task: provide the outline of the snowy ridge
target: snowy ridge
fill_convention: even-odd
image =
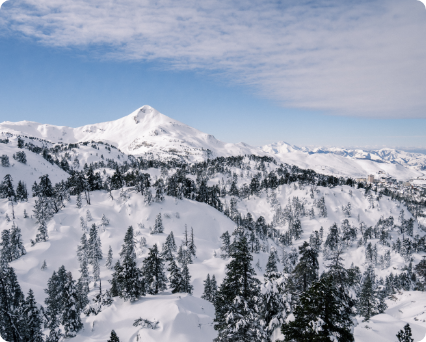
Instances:
[[[74,143],[88,141],[101,141],[109,143],[117,147],[125,153],[137,156],[147,153],[179,155],[184,156],[192,160],[202,160],[207,157],[237,155],[252,153],[257,150],[244,144],[233,144],[221,142],[213,136],[200,131],[162,114],[150,106],[145,105],[132,113],[118,120],[74,128],[35,123],[37,122],[22,121],[17,123],[9,122],[0,123],[0,131],[19,135],[23,135],[45,139],[54,143]]]
[[[343,148],[315,148],[299,147],[282,142],[267,145],[260,147],[254,147],[244,143],[227,143],[217,140],[214,136],[200,131],[160,113],[152,107],[146,105],[139,108],[129,115],[114,121],[88,125],[76,128],[43,124],[28,121],[0,123],[0,132],[39,138],[47,140],[53,143],[70,143],[100,141],[114,145],[127,155],[142,156],[149,154],[156,156],[175,158],[179,157],[189,161],[199,161],[220,156],[230,156],[251,154],[260,155],[269,155],[284,163],[293,164],[303,168],[309,168],[318,172],[349,177],[364,177],[368,174],[382,171],[397,179],[402,180],[423,176],[426,165],[426,155],[390,149],[383,149],[371,151],[341,149]]]

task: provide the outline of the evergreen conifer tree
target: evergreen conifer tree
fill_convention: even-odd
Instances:
[[[185,262],[182,266],[182,292],[192,294],[193,288],[193,287],[191,284],[191,276],[189,272],[188,264],[186,263]]]
[[[26,254],[26,250],[23,244],[21,232],[20,228],[15,225],[15,223],[13,223],[11,229],[10,237],[11,247],[11,254],[12,260],[15,260]]]
[[[372,278],[371,274],[369,270],[367,270],[364,275],[364,280],[361,286],[360,292],[358,296],[357,308],[358,312],[364,319],[364,321],[369,321],[370,317],[379,313],[378,306],[379,308],[379,301],[378,297],[374,288],[374,282]]]
[[[191,226],[191,237],[189,242],[188,243],[188,250],[191,255],[195,257],[196,257],[196,247],[194,242],[194,238],[193,229]]]
[[[1,245],[0,254],[0,267],[8,265],[8,263],[12,261],[12,246],[10,234],[10,230],[6,229],[4,229],[1,233],[1,240],[0,247]]]
[[[266,334],[260,322],[258,303],[260,298],[259,280],[255,276],[255,272],[251,264],[253,258],[249,251],[247,238],[243,235],[237,237],[233,244],[231,255],[232,259],[226,267],[226,273],[225,278],[217,293],[215,303],[216,314],[214,327],[218,332],[218,336],[214,341],[261,341],[266,338]]]
[[[164,273],[164,262],[160,255],[158,249],[157,244],[153,244],[155,245],[149,249],[148,257],[143,261],[142,273],[143,273],[147,293],[152,294],[157,294],[167,288],[166,283],[167,283],[167,279]]]
[[[154,227],[151,233],[154,234],[159,234],[164,232],[164,229],[161,216],[161,213],[159,213],[156,218],[155,222]]]
[[[204,282],[204,291],[201,297],[203,299],[208,300],[206,301],[211,301],[211,284],[210,275],[208,274],[206,279]]]
[[[42,332],[42,324],[43,322],[40,311],[37,306],[37,304],[35,300],[33,291],[30,289],[29,291],[23,307],[23,313],[25,324],[25,332],[24,330],[25,339],[22,341],[29,342],[44,342],[44,336]]]
[[[81,194],[79,191],[76,198],[76,205],[79,210],[82,206],[82,203]]]
[[[19,180],[16,192],[16,199],[23,202],[28,200],[28,194],[25,183],[24,184],[21,180],[20,182]]]
[[[101,246],[101,242],[96,225],[97,224],[92,224],[92,226],[89,233],[89,238],[87,243],[88,249],[88,260],[89,264],[95,265],[96,261],[102,260],[103,256]]]
[[[184,292],[183,289],[183,280],[181,271],[174,260],[171,260],[169,266],[167,270],[170,272],[169,281],[170,285],[169,286],[172,291],[172,293],[180,293]]]
[[[293,273],[300,287],[301,291],[306,291],[311,284],[318,279],[318,271],[319,267],[318,260],[318,255],[316,251],[305,241],[302,246],[299,247],[299,253],[301,256],[299,262],[294,269]]]
[[[133,228],[131,225],[127,230],[120,254],[120,261],[117,262],[114,268],[114,271],[111,282],[112,285],[111,290],[111,294],[113,297],[118,296],[126,301],[126,300],[135,301],[141,296],[145,294],[144,282],[141,275],[141,271],[137,268]]]
[[[22,310],[25,304],[24,301],[24,296],[22,292],[13,268],[9,267],[6,265],[0,265],[0,335],[7,341],[22,341],[21,337],[26,328]]]
[[[109,246],[109,248],[106,262],[106,266],[108,269],[112,269],[113,267],[113,252],[111,246]]]
[[[61,323],[64,327],[64,333],[65,337],[72,337],[76,336],[77,332],[83,327],[80,316],[79,304],[79,300],[75,282],[72,278],[71,272],[67,272],[65,280],[62,290],[62,304],[63,302],[62,312]]]
[[[104,213],[102,216],[101,222],[102,220],[102,226],[106,227],[107,226],[109,225],[109,221],[105,215]]]
[[[282,329],[285,342],[295,341],[304,342],[316,341],[333,342],[350,342],[354,340],[351,330],[352,322],[351,318],[352,314],[352,308],[345,303],[341,301],[338,290],[334,285],[332,277],[326,276],[314,282],[310,288],[300,296],[300,305],[296,306],[294,312],[295,320],[283,324]]]
[[[396,336],[397,336],[399,342],[414,342],[414,339],[412,338],[412,334],[410,325],[408,323],[404,326],[404,330],[401,329],[397,334]]]
[[[163,245],[162,253],[162,257],[164,260],[169,262],[174,259],[174,258],[173,252],[176,252],[177,248],[175,242],[173,234],[173,232],[172,232],[167,236],[166,241]]]
[[[231,250],[231,245],[230,236],[227,230],[226,232],[221,235],[222,245],[220,249],[221,249],[221,256],[222,258],[226,258],[230,256]]]
[[[106,342],[120,342],[120,341],[115,331],[113,330],[112,329],[111,334],[109,340]]]
[[[41,221],[38,228],[38,232],[36,236],[36,242],[46,242],[48,239],[49,238],[47,230],[47,226],[45,221]]]

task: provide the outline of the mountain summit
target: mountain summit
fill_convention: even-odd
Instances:
[[[21,135],[36,137],[56,143],[74,143],[88,141],[100,141],[107,142],[117,147],[126,154],[141,155],[148,153],[170,153],[186,157],[192,160],[199,160],[208,157],[228,155],[235,155],[262,152],[243,143],[239,144],[225,143],[216,139],[213,135],[207,134],[162,114],[150,106],[144,105],[125,117],[117,120],[74,128],[63,126],[57,126],[26,121],[16,122],[4,122],[0,124],[0,131]]]

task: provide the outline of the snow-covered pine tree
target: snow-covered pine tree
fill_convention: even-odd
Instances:
[[[412,334],[410,325],[408,323],[404,326],[404,330],[401,329],[397,334],[396,337],[398,338],[398,342],[414,342],[414,339],[412,338]]]
[[[234,242],[231,254],[232,259],[226,267],[226,274],[223,282],[217,292],[215,303],[216,314],[214,327],[218,332],[218,336],[214,341],[228,341],[231,339],[235,341],[261,341],[267,337],[262,325],[258,306],[261,295],[259,287],[260,283],[255,276],[255,272],[251,264],[253,258],[249,251],[247,240],[244,235],[239,235]]]
[[[23,244],[21,232],[20,228],[15,225],[15,223],[13,223],[11,229],[10,237],[11,239],[11,252],[12,260],[15,260],[26,254],[26,250]]]
[[[157,244],[153,244],[155,245],[149,249],[148,256],[143,262],[142,273],[144,277],[146,289],[146,292],[150,294],[157,294],[161,291],[164,291],[167,287],[167,279],[164,273],[164,262],[160,255],[158,249]]]
[[[211,301],[214,305],[216,299],[218,287],[217,289],[217,282],[215,276],[216,275],[212,275],[210,283],[210,293]]]
[[[98,230],[96,224],[92,224],[89,234],[89,238],[87,242],[87,248],[88,254],[87,252],[88,260],[89,264],[94,265],[96,259],[98,262],[103,259],[103,255],[102,253],[100,235],[99,237]]]
[[[133,227],[129,226],[126,233],[120,254],[120,261],[117,262],[114,268],[114,272],[112,276],[111,285],[112,283],[111,294],[114,297],[118,296],[126,301],[126,300],[135,301],[141,296],[145,295],[145,287],[141,272],[137,266],[136,261],[135,245]]]
[[[189,272],[188,263],[184,263],[182,266],[182,272],[181,270],[182,276],[182,292],[190,294],[192,294],[193,288],[193,287],[191,284],[191,276]]]
[[[47,264],[45,259],[41,267],[41,270],[45,270],[47,268]]]
[[[325,203],[325,199],[323,195],[317,202],[317,207],[319,210],[319,217],[327,217],[327,208]]]
[[[338,290],[333,283],[333,278],[329,276],[324,276],[319,280],[314,282],[310,288],[300,296],[300,305],[296,306],[294,313],[295,319],[289,322],[284,323],[282,327],[285,342],[296,341],[322,341],[326,342],[339,341],[352,342],[354,338],[351,332],[351,327],[353,324],[351,317],[353,315],[352,308],[341,301]]]
[[[8,263],[12,261],[12,248],[11,241],[10,232],[8,229],[4,229],[1,233],[1,240],[0,247],[1,245],[0,254],[0,267],[4,267],[4,266],[8,265]]]
[[[191,255],[195,257],[196,257],[196,247],[194,242],[194,238],[193,229],[191,226],[191,237],[189,242],[188,243],[188,250]]]
[[[169,281],[170,284],[169,287],[172,291],[172,293],[179,293],[184,292],[183,289],[183,280],[181,271],[174,260],[171,260],[169,264],[169,268],[166,270],[170,272]]]
[[[204,290],[202,295],[201,298],[207,300],[207,301],[211,301],[211,284],[210,275],[208,274],[206,279],[204,282]]]
[[[93,220],[91,213],[89,209],[87,209],[86,214],[86,221],[89,222]]]
[[[81,291],[85,293],[86,297],[89,292],[89,287],[90,279],[88,267],[88,262],[87,257],[83,257],[80,262],[80,271],[79,269],[80,275],[79,281],[81,284]]]
[[[79,210],[82,206],[82,200],[80,191],[77,195],[76,200],[76,206]]]
[[[291,223],[290,230],[291,234],[294,238],[296,240],[300,239],[303,232],[303,231],[300,220],[298,218]]]
[[[156,218],[154,226],[151,232],[151,234],[159,234],[164,232],[164,229],[161,216],[161,213],[159,213]]]
[[[112,330],[110,336],[109,340],[106,342],[120,342],[119,338],[114,330]]]
[[[37,306],[34,295],[33,291],[30,289],[24,304],[22,308],[23,315],[23,319],[25,322],[25,330],[21,332],[21,337],[25,336],[23,340],[25,341],[38,342],[44,342],[44,338],[43,331],[42,327],[43,321],[40,311]]]
[[[16,197],[17,201],[19,201],[23,202],[28,200],[28,194],[26,186],[22,181],[19,181],[18,184],[16,192]]]
[[[62,292],[66,279],[66,271],[64,266],[61,266],[57,272],[54,271],[51,278],[48,281],[47,285],[47,289],[44,290],[47,295],[45,300],[46,308],[47,324],[44,325],[51,331],[46,341],[51,341],[58,342],[63,333],[60,328],[61,320],[62,320],[63,304]]]
[[[80,224],[81,228],[85,233],[87,230],[87,224],[83,217],[81,215],[80,217]]]
[[[264,277],[264,283],[262,287],[262,299],[260,303],[260,312],[265,323],[265,330],[270,337],[277,327],[281,326],[289,310],[284,300],[285,299],[284,286],[284,279],[280,273],[278,273],[277,264],[276,253],[271,253],[268,259]]]
[[[76,336],[77,332],[83,327],[80,316],[80,307],[78,304],[79,300],[76,287],[75,281],[73,280],[71,272],[67,272],[64,284],[62,290],[62,314],[61,323],[64,327],[65,337],[72,337]]]
[[[37,200],[35,200],[35,203],[33,211],[34,215],[35,218],[37,223],[48,222],[51,218],[53,215],[53,211],[51,207],[51,203],[50,198],[42,196],[39,196]]]
[[[224,259],[230,256],[231,250],[231,239],[230,235],[227,230],[226,232],[221,235],[222,245],[220,249],[221,249],[221,257]]]
[[[371,266],[364,272],[364,279],[361,286],[360,291],[358,295],[357,309],[358,313],[365,319],[362,321],[369,321],[370,317],[379,313],[378,307],[379,305],[379,299],[376,292],[374,288],[375,284],[374,283],[374,279],[372,279],[372,274],[374,271]]]
[[[24,304],[24,297],[13,268],[9,267],[6,265],[0,265],[0,333],[2,337],[8,341],[21,341],[21,335],[25,328],[25,323],[22,314],[22,308]]]
[[[87,262],[88,258],[88,246],[87,237],[85,233],[81,236],[80,243],[77,247],[77,257],[79,262],[81,263],[83,259],[86,259]]]
[[[299,251],[300,257],[299,262],[296,266],[293,272],[294,277],[298,284],[301,291],[305,292],[309,287],[312,283],[318,279],[318,271],[319,267],[318,260],[318,253],[305,241],[302,246],[299,247]]]
[[[174,237],[172,230],[168,236],[167,235],[166,242],[163,244],[162,257],[164,260],[169,262],[174,259],[173,251],[174,252],[178,251],[177,250],[177,248]]]
[[[150,206],[152,202],[152,193],[150,189],[151,188],[145,188],[144,193],[144,202],[145,206]]]
[[[103,227],[105,227],[109,225],[109,221],[105,215],[104,213],[102,216],[101,222],[103,223],[101,223]]]
[[[47,226],[45,221],[41,221],[38,228],[38,232],[36,235],[36,242],[46,242],[48,239],[49,238],[47,230]]]
[[[107,257],[106,262],[105,266],[106,264],[107,269],[113,269],[113,252],[111,246],[109,246],[108,254]]]

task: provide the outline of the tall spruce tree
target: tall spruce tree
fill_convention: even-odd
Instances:
[[[79,299],[75,282],[72,277],[71,272],[67,272],[62,290],[62,304],[63,302],[62,312],[61,323],[64,327],[64,336],[69,338],[76,336],[77,332],[83,327],[80,316],[81,309],[79,303]]]
[[[260,311],[264,322],[265,322],[265,329],[270,337],[275,330],[275,329],[281,326],[285,318],[289,312],[289,308],[286,302],[286,295],[284,285],[284,280],[282,276],[278,271],[276,263],[276,258],[275,253],[271,253],[269,257],[264,278],[264,283],[262,289],[262,298],[260,307]]]
[[[22,335],[26,328],[22,310],[25,304],[24,300],[24,296],[22,292],[15,273],[14,270],[6,265],[1,265],[0,268],[0,335],[7,341],[13,341],[22,342]]]
[[[214,341],[261,341],[267,338],[260,320],[259,310],[258,306],[260,298],[260,283],[251,264],[253,258],[250,253],[246,236],[237,236],[233,244],[231,255],[232,260],[226,267],[226,273],[225,278],[217,293],[215,303],[216,314],[214,327],[218,332],[218,336]]]
[[[30,289],[22,309],[23,309],[23,315],[25,323],[25,330],[22,334],[26,337],[22,340],[25,342],[44,342],[44,338],[43,331],[42,327],[43,321],[40,311],[35,300],[34,294],[32,290]]]
[[[108,269],[112,269],[113,267],[113,252],[111,246],[109,246],[108,254],[107,257],[106,262],[106,266]]]
[[[188,249],[190,254],[194,257],[196,257],[196,248],[194,240],[194,236],[193,229],[191,226],[191,237],[188,243]]]
[[[182,273],[180,269],[177,265],[175,261],[176,260],[171,260],[169,266],[167,270],[170,272],[169,281],[169,286],[172,291],[172,293],[182,293],[184,292],[183,283]]]
[[[141,296],[145,295],[145,287],[141,272],[137,266],[136,261],[135,245],[134,238],[133,228],[131,225],[127,230],[120,254],[120,261],[117,262],[114,268],[114,272],[112,276],[111,285],[112,283],[111,294],[114,297],[118,296],[126,301],[126,300],[135,301]]]
[[[211,301],[211,282],[210,275],[208,274],[206,279],[204,282],[204,290],[202,295],[201,298],[207,300],[207,301]]]
[[[300,300],[300,305],[296,306],[294,312],[295,320],[283,324],[282,329],[285,342],[295,341],[302,342],[321,341],[328,342],[350,342],[355,340],[351,332],[352,320],[352,308],[341,301],[338,290],[334,285],[332,277],[326,276],[314,282],[308,290],[301,295]]]
[[[157,244],[153,244],[155,245],[149,249],[148,256],[143,262],[142,273],[144,277],[146,289],[147,293],[152,294],[157,294],[167,288],[167,279],[164,273],[164,262],[158,250]]]
[[[11,229],[10,235],[11,249],[10,253],[11,253],[12,260],[15,260],[26,254],[26,250],[23,244],[21,232],[20,228],[15,225],[15,223],[13,223]]]
[[[361,286],[360,292],[358,295],[357,309],[360,316],[364,317],[364,321],[369,321],[370,317],[379,313],[379,304],[380,304],[377,291],[375,289],[375,284],[374,279],[372,275],[372,271],[368,268],[364,274],[364,279]]]
[[[318,279],[318,271],[319,267],[318,260],[318,254],[306,241],[299,248],[300,259],[293,272],[294,276],[298,283],[301,291],[306,291],[311,284]]]

